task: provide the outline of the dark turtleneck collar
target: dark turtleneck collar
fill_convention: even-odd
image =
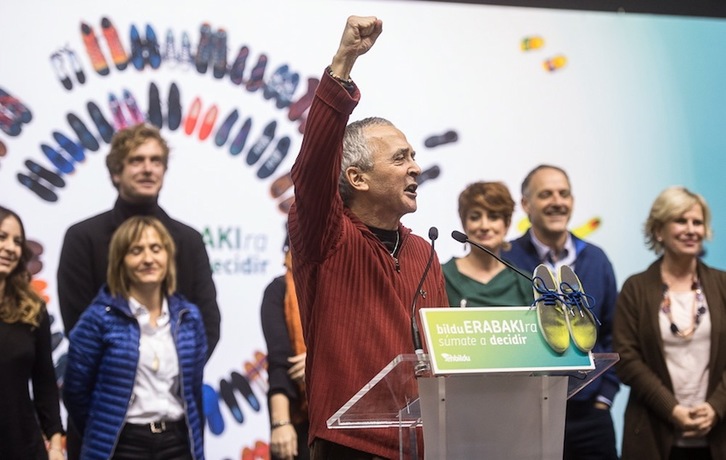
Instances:
[[[115,225],[118,226],[130,217],[137,215],[142,215],[160,217],[164,216],[165,214],[158,204],[157,200],[147,203],[142,203],[138,204],[129,202],[123,199],[119,196],[116,201],[113,210],[113,216]]]
[[[398,251],[399,247],[400,239],[399,230],[390,230],[382,229],[370,226],[367,225],[368,229],[384,244],[389,252],[393,255]]]

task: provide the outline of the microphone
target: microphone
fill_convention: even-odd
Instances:
[[[485,252],[521,276],[525,278],[531,283],[533,278],[518,269],[511,264],[497,256],[490,250],[482,245],[470,240],[465,234],[459,231],[454,230],[451,234],[452,238],[461,243],[468,243],[472,245]]]
[[[434,246],[435,241],[438,237],[438,229],[432,226],[429,230],[428,235],[431,242],[431,248],[430,255],[417,288],[414,294],[411,307],[411,329],[414,348],[418,361],[414,369],[417,376],[428,370],[429,366],[424,357],[422,342],[415,314],[416,304],[419,296],[426,298],[426,293],[422,289],[425,280],[434,258],[435,252]]]

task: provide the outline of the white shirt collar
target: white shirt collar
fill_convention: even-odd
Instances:
[[[533,230],[530,230],[530,234],[532,242],[534,245],[540,261],[550,266],[550,268],[554,269],[562,265],[568,265],[574,269],[574,265],[576,258],[574,243],[571,233],[567,231],[567,237],[562,252],[558,256],[558,260],[553,264],[551,259],[548,256],[552,250],[552,248],[538,240]]]
[[[132,296],[130,296],[128,303],[132,314],[137,320],[141,326],[149,324],[149,312],[147,308]],[[170,321],[168,302],[165,295],[162,300],[161,311],[160,315],[157,319],[157,328],[165,325]]]

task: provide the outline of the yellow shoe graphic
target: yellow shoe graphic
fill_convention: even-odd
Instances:
[[[547,343],[554,351],[561,354],[565,352],[569,346],[570,340],[570,334],[568,328],[566,310],[561,303],[556,283],[552,274],[548,268],[544,265],[540,265],[534,270],[533,287],[535,299],[533,304],[536,308],[537,316],[540,332]]]
[[[564,265],[560,267],[559,273],[560,291],[566,305],[567,317],[567,322],[570,334],[576,347],[583,352],[587,353],[591,351],[595,345],[597,340],[597,326],[599,322],[592,313],[591,310],[594,299],[586,294],[578,277],[569,266]]]

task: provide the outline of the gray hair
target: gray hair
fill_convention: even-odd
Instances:
[[[343,150],[340,175],[339,178],[339,192],[345,205],[348,205],[353,195],[353,190],[345,174],[346,170],[350,167],[358,167],[363,173],[372,170],[373,166],[373,152],[364,131],[367,128],[377,126],[394,126],[391,122],[385,119],[378,117],[369,117],[349,124],[346,128],[343,140]]]
[[[552,165],[548,164],[540,164],[529,172],[523,181],[521,185],[521,192],[522,196],[529,198],[530,196],[530,190],[529,190],[531,181],[534,175],[540,171],[546,169],[550,169],[558,171],[562,173],[565,177],[568,183],[571,186],[569,177],[565,170],[557,166]]]

